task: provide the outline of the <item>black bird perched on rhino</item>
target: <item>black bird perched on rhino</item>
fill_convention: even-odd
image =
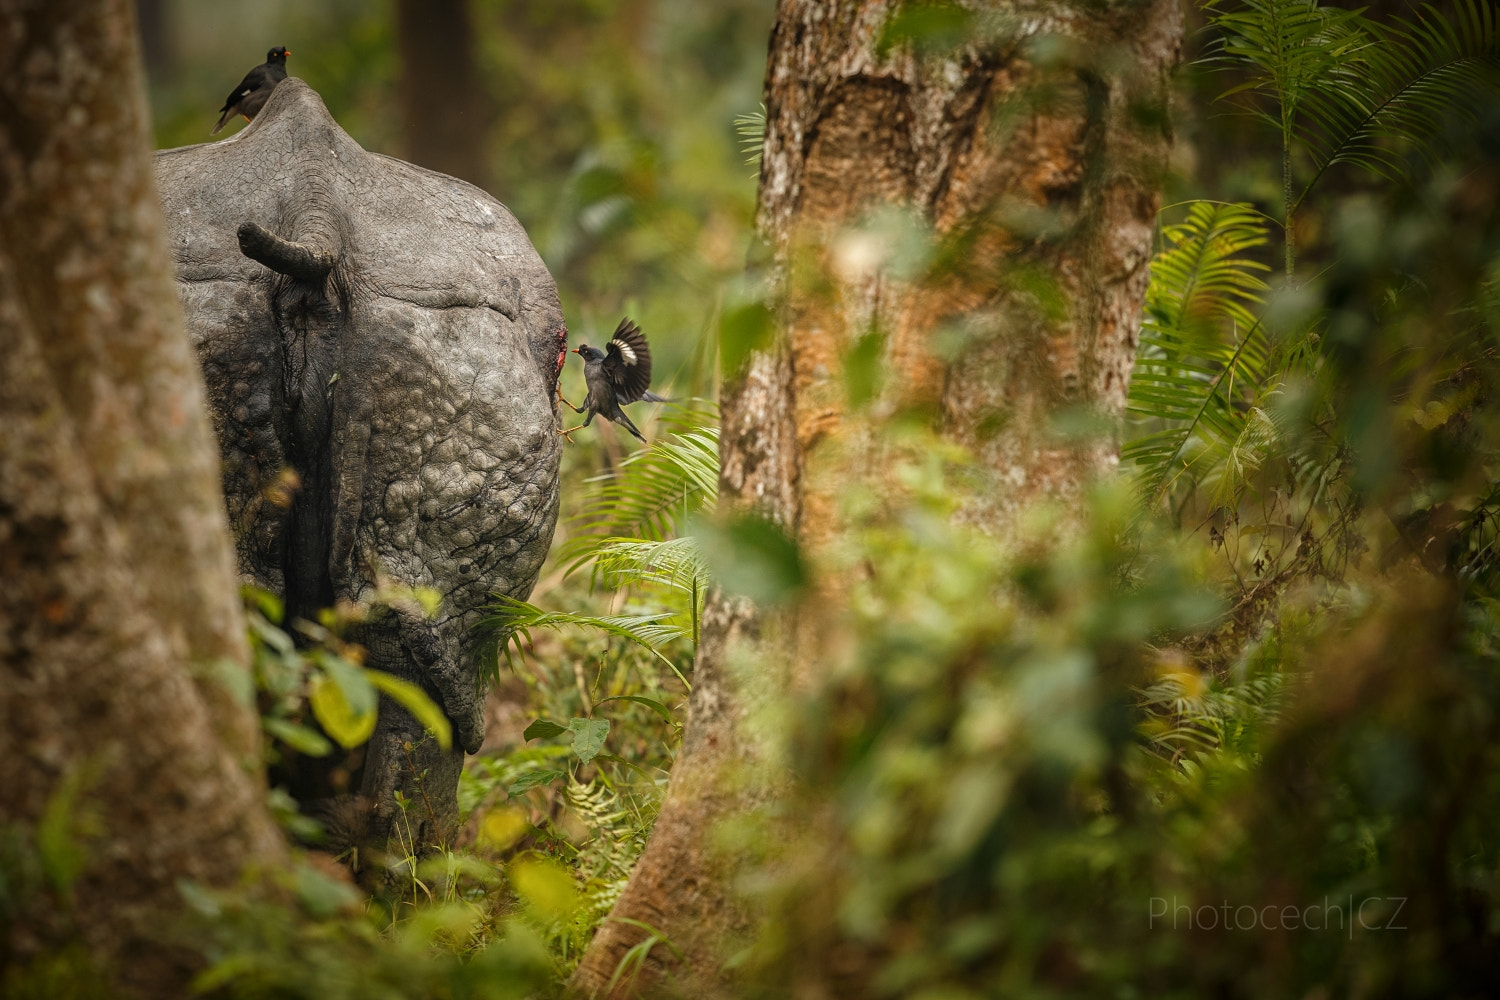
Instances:
[[[250,70],[235,89],[227,97],[219,120],[211,130],[210,135],[218,134],[232,116],[239,115],[250,121],[258,114],[277,85],[287,77],[285,61],[291,52],[283,46],[269,49],[265,63]]]
[[[646,439],[621,409],[622,405],[639,401],[670,402],[665,398],[649,391],[652,363],[647,341],[637,325],[626,318],[621,321],[604,351],[582,343],[573,350],[585,360],[585,378],[588,391],[582,409],[561,397],[563,402],[576,412],[586,414],[582,425],[562,431],[565,436],[588,425],[596,414],[621,425],[643,443]]]

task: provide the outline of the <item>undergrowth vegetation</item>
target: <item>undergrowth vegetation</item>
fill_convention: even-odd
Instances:
[[[1117,478],[1097,485],[1081,512],[1041,508],[1009,547],[955,521],[974,466],[918,413],[860,413],[886,471],[881,490],[841,496],[850,534],[825,572],[848,587],[816,685],[772,710],[792,785],[787,800],[733,832],[761,861],[744,879],[764,920],[752,948],[736,956],[746,996],[1226,995],[1484,995],[1500,952],[1500,385],[1500,38],[1492,5],[1467,0],[1388,21],[1307,0],[1208,3],[1206,55],[1225,103],[1268,127],[1280,204],[1200,195],[1162,210]],[[736,577],[736,542],[710,523],[718,481],[717,411],[697,402],[665,411],[651,444],[572,484],[554,557],[531,601],[497,600],[486,619],[491,742],[469,761],[459,789],[464,825],[455,843],[387,858],[373,892],[359,892],[311,855],[276,879],[281,897],[183,887],[195,918],[180,931],[209,955],[199,988],[248,997],[541,996],[558,992],[623,889],[653,827],[681,738],[705,596],[713,585],[752,590]],[[293,645],[270,598],[254,594],[257,678],[272,753],[322,751],[304,713],[346,747],[366,736],[377,687],[430,715],[430,705],[364,670],[339,635],[346,609],[305,630],[312,645]],[[68,837],[54,828],[5,839],[7,891],[66,891]],[[285,796],[273,801],[293,834],[314,836]],[[637,950],[616,971],[623,983],[646,958]],[[789,586],[771,573],[759,583],[773,599]],[[739,120],[753,140],[764,115]]]

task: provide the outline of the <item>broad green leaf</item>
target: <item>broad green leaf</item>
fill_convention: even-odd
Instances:
[[[567,776],[565,772],[553,769],[540,769],[523,774],[507,788],[507,795],[511,797],[537,786],[543,785]]]
[[[880,393],[882,380],[882,357],[886,338],[877,331],[868,333],[855,340],[844,356],[844,379],[846,400],[850,411],[860,411]]]
[[[346,749],[351,749],[366,742],[373,733],[377,719],[377,713],[373,707],[363,712],[356,711],[346,697],[342,686],[327,675],[314,679],[309,695],[309,703],[317,720],[324,730],[333,740]],[[375,692],[370,688],[372,700]]]
[[[668,708],[659,702],[642,696],[630,695],[619,695],[606,698],[596,703],[596,707],[611,701],[627,701],[640,704],[650,709],[669,723],[673,722],[672,714]]]
[[[278,625],[282,622],[284,611],[284,605],[280,598],[268,591],[252,585],[243,585],[241,589],[242,598],[252,603],[268,622]]]
[[[694,534],[710,567],[713,578],[729,592],[747,596],[759,604],[770,605],[793,599],[805,584],[807,576],[796,542],[770,520],[752,515],[735,518],[724,525],[703,520],[694,525]]]
[[[265,618],[252,615],[249,618],[250,629],[257,638],[283,657],[289,657],[295,654],[295,642],[286,632]]]
[[[408,710],[436,738],[443,751],[451,749],[452,741],[451,724],[442,710],[427,694],[414,684],[380,671],[366,669],[365,674],[373,684]]]
[[[770,345],[774,334],[774,317],[765,304],[758,300],[725,309],[720,322],[720,349],[721,369],[726,376],[732,376],[742,368],[754,352]]]
[[[556,862],[529,852],[509,864],[507,872],[509,880],[519,896],[548,920],[567,916],[579,902],[579,894],[572,876],[566,868]]]
[[[329,678],[335,682],[353,712],[357,715],[377,712],[378,707],[378,694],[367,674],[366,670],[326,650],[315,650],[313,658]]]
[[[428,587],[416,587],[413,591],[413,596],[428,617],[433,618],[437,616],[442,604],[442,595],[438,590]]]
[[[573,749],[584,763],[591,761],[602,749],[611,725],[609,720],[581,718],[571,718],[568,728],[574,732]]]
[[[310,914],[319,919],[325,919],[340,911],[356,907],[364,900],[359,891],[346,882],[337,880],[309,865],[297,865],[294,870],[293,883],[298,899]]]
[[[525,810],[507,806],[491,809],[484,813],[479,823],[478,836],[479,841],[492,849],[502,851],[510,848],[534,828]]]
[[[551,721],[542,719],[538,719],[533,722],[523,731],[523,739],[528,742],[534,739],[556,736],[568,732],[567,728]]]
[[[319,757],[330,753],[333,748],[332,744],[320,734],[308,728],[282,719],[268,718],[263,720],[263,727],[271,735],[301,753],[311,756]]]

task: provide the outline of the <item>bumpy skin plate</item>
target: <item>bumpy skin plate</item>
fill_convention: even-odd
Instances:
[[[343,600],[368,601],[382,581],[435,588],[444,599],[436,621],[410,611],[384,612],[355,636],[371,651],[366,665],[418,682],[444,708],[454,724],[455,752],[438,752],[411,717],[385,700],[358,791],[374,809],[373,839],[389,828],[396,788],[415,798],[418,774],[432,810],[411,820],[439,838],[455,821],[454,790],[464,748],[473,753],[483,739],[481,705],[475,689],[475,619],[491,593],[529,595],[551,541],[558,511],[559,445],[555,390],[566,333],[555,284],[521,227],[504,206],[470,184],[362,149],[336,125],[317,94],[295,77],[281,83],[254,122],[229,140],[158,153],[156,171],[189,327],[199,352],[223,457],[225,495],[244,577],[286,597],[289,620]],[[303,797],[319,797],[318,777],[303,777]],[[295,470],[301,486],[289,490],[288,468]]]

